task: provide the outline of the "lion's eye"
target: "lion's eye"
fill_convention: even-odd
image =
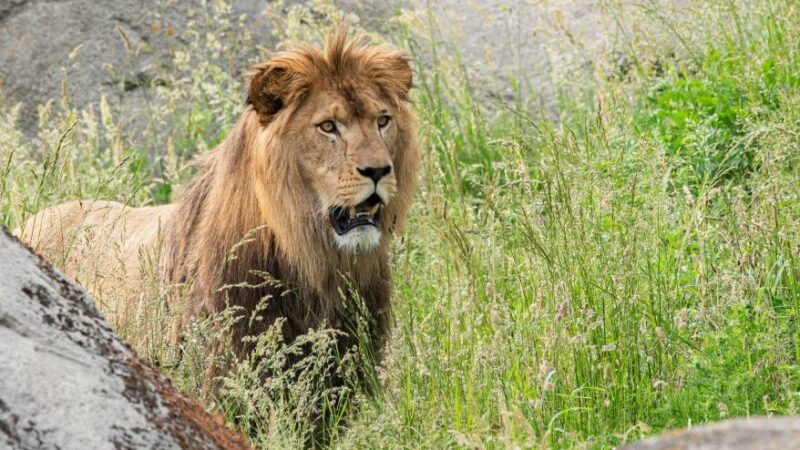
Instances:
[[[388,125],[391,119],[390,116],[384,115],[377,118],[377,125],[381,128],[383,128]]]
[[[326,120],[317,125],[323,132],[328,133],[335,133],[337,130],[336,124],[331,120]]]

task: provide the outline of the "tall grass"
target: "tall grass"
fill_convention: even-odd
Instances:
[[[120,331],[190,394],[203,398],[243,426],[255,445],[295,447],[307,443],[316,404],[346,394],[349,407],[332,411],[328,446],[343,448],[487,448],[575,447],[610,448],[671,427],[680,427],[737,416],[797,413],[800,390],[800,181],[800,41],[800,6],[790,1],[716,1],[693,4],[679,16],[666,16],[647,1],[635,10],[642,26],[615,60],[595,58],[592,70],[573,72],[563,85],[560,121],[553,122],[520,101],[510,106],[486,105],[463,75],[456,45],[427,17],[404,17],[391,39],[415,53],[418,77],[415,98],[424,148],[420,191],[404,236],[394,247],[395,327],[375,392],[330,392],[312,380],[329,366],[351,371],[353,355],[334,355],[330,330],[320,330],[308,338],[316,350],[294,378],[275,374],[282,358],[297,348],[269,334],[262,337],[260,362],[236,362],[216,395],[207,390],[208,347],[229,316],[198,322],[188,329],[180,355],[169,337],[173,319],[162,305],[172,293],[155,283],[141,322]],[[180,83],[162,85],[155,133],[167,145],[160,153],[146,137],[133,138],[117,126],[111,113],[51,108],[38,138],[32,142],[10,125],[16,108],[6,106],[0,126],[2,173],[0,207],[3,223],[16,227],[33,211],[71,197],[109,197],[136,205],[166,201],[173,187],[190,176],[183,165],[195,152],[213,146],[230,124],[243,89],[238,74],[217,72],[200,60],[192,62],[197,90]],[[280,29],[289,35],[319,36],[318,28],[299,27],[317,16],[294,8]]]

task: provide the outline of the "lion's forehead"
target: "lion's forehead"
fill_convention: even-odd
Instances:
[[[377,116],[379,112],[387,109],[389,104],[386,100],[382,98],[376,88],[367,84],[349,83],[337,83],[326,89],[312,93],[311,99],[313,104],[311,106],[318,110],[319,114],[328,115],[340,120],[371,119]]]

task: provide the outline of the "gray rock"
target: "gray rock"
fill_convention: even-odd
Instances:
[[[83,107],[98,100],[101,93],[125,97],[143,95],[132,91],[149,88],[149,84],[167,62],[169,50],[180,44],[180,35],[192,18],[192,12],[200,8],[200,1],[118,0],[3,0],[0,4],[0,88],[11,101],[25,103],[21,120],[23,128],[30,131],[35,128],[37,120],[37,105],[53,100],[59,101],[66,69],[66,88],[73,105]],[[268,36],[268,27],[262,26],[260,13],[269,0],[241,0],[234,2],[233,15],[246,14],[252,29],[262,41]],[[152,51],[134,54],[126,47],[121,32],[126,36],[132,49],[144,42]],[[107,68],[113,65],[118,71],[112,74]],[[163,32],[169,27],[175,30],[175,34]]]
[[[21,119],[24,130],[34,131],[37,119],[36,105],[60,98],[63,67],[68,71],[66,87],[74,106],[83,107],[97,100],[103,91],[113,97],[113,103],[123,110],[129,105],[140,105],[147,100],[149,86],[168,62],[168,55],[192,19],[192,12],[209,5],[198,0],[1,0],[0,5],[0,89],[12,101],[25,103]],[[445,39],[458,47],[442,49],[449,54],[458,51],[471,83],[489,98],[509,102],[518,97],[536,99],[546,111],[553,113],[558,90],[576,67],[590,69],[592,59],[625,45],[618,20],[633,26],[638,16],[628,14],[610,15],[604,2],[489,0],[479,2],[404,0],[336,0],[342,11],[358,14],[362,26],[372,30],[386,31],[387,19],[403,11],[427,20],[429,8]],[[254,37],[254,44],[272,47],[271,22],[263,12],[268,8],[281,13],[273,0],[238,0],[231,2],[234,17],[244,13],[246,26]],[[145,42],[153,51],[133,56],[126,50],[118,30],[123,30],[133,46]],[[686,0],[655,0],[666,8]],[[243,64],[256,48],[241,48]],[[311,0],[285,0],[284,5],[307,3]],[[174,35],[165,35],[163,29],[170,26],[178,32]],[[71,60],[70,55],[80,44],[82,49]],[[622,1],[623,12],[634,8],[624,6],[632,2]],[[512,87],[512,79],[521,87],[517,92]],[[117,69],[114,74],[108,73],[109,64]]]
[[[626,450],[773,450],[784,450],[800,448],[800,417],[759,417],[747,419],[737,419],[685,430],[670,431],[661,436],[625,447]]]
[[[2,227],[0,231],[0,367],[0,448],[29,449],[195,448],[200,449],[234,449],[247,448],[241,436],[226,428],[221,417],[212,417],[198,404],[181,395],[170,382],[144,363],[116,336],[83,290],[27,248]]]

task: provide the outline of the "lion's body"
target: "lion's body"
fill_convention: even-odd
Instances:
[[[281,316],[286,319],[282,332],[288,341],[311,328],[330,326],[345,332],[342,346],[355,343],[348,321],[354,317],[349,300],[359,298],[370,314],[373,344],[379,346],[388,327],[391,286],[388,258],[390,237],[401,228],[415,187],[418,162],[415,119],[404,98],[411,84],[411,73],[403,54],[346,41],[342,33],[330,40],[325,53],[308,47],[280,54],[251,73],[249,103],[235,127],[215,150],[199,159],[197,172],[175,205],[129,209],[112,202],[71,202],[43,211],[26,224],[22,236],[93,291],[104,309],[119,317],[131,313],[140,291],[140,267],[143,254],[159,262],[161,273],[169,283],[188,286],[187,318],[202,312],[219,312],[228,304],[240,307],[248,315],[262,299],[268,300],[255,329],[248,329],[246,319],[234,331],[235,341],[247,334],[257,334]],[[355,207],[376,209],[375,226],[348,226],[353,232],[330,228],[344,207],[355,213]],[[337,124],[336,133],[330,133],[316,125],[321,120]],[[378,176],[371,172],[373,166],[384,168]]]

